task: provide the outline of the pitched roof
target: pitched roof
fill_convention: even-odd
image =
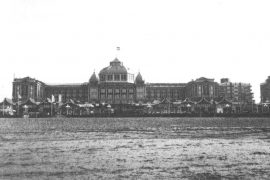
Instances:
[[[168,99],[166,98],[165,98],[159,103],[162,104],[168,104],[172,102]]]
[[[220,104],[232,104],[232,102],[224,98],[223,99],[215,103]]]
[[[28,99],[20,105],[36,105],[39,103],[35,102],[35,100],[31,98]]]
[[[197,104],[211,104],[211,102],[207,100],[203,97],[200,101],[197,102]]]
[[[194,81],[198,82],[202,82],[207,81],[214,82],[214,79],[213,79],[202,77],[199,78]]]
[[[15,105],[15,104],[11,99],[5,98],[4,99],[0,104],[2,105],[4,102],[4,105]]]
[[[187,105],[188,104],[193,104],[195,103],[188,98],[186,98],[181,104]]]
[[[79,107],[79,105],[75,103],[72,99],[69,99],[67,102],[61,105],[61,108],[66,108],[67,106],[72,107]]]
[[[47,98],[38,105],[40,106],[48,104],[50,105],[52,103],[50,98]]]
[[[89,82],[97,82],[98,80],[97,75],[96,77],[95,71],[91,76],[89,80]]]
[[[144,83],[143,78],[142,80],[142,75],[139,73],[141,72],[139,72],[135,79],[135,82],[138,83]]]

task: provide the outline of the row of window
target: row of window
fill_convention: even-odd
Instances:
[[[118,95],[112,96],[114,95],[106,95],[108,96],[104,95],[100,95],[101,100],[102,99],[107,98],[113,99],[112,98],[118,99],[125,98],[123,99],[128,98],[132,98],[135,96],[131,95],[121,95],[123,96]]]
[[[69,98],[73,97],[73,98],[77,97],[81,98],[82,97],[86,97],[88,96],[82,95],[74,95],[76,96],[68,95],[64,96],[66,95],[62,95],[61,98]],[[54,95],[55,99],[56,99],[60,98],[56,95]],[[50,96],[49,96],[50,98],[52,97]]]
[[[126,92],[130,93],[133,93],[135,91],[132,89],[122,89],[120,92],[120,89],[114,89],[114,93],[118,93],[122,92],[123,93],[128,93]],[[101,89],[100,92],[102,93],[106,93],[106,90],[107,90],[107,93],[113,93],[113,89],[105,89]]]
[[[111,74],[109,75],[101,75],[100,78],[101,81],[127,81],[127,75],[125,74]]]
[[[180,96],[183,94],[179,93],[147,93],[148,96]]]
[[[131,99],[119,100],[105,99],[100,100],[103,101],[110,104],[116,103],[117,104],[123,103],[121,104],[133,103],[133,100]]]
[[[182,92],[178,91],[149,91],[145,93],[149,94],[184,94]]]
[[[158,95],[160,96],[154,95],[149,95],[148,93],[147,97],[156,98],[163,98],[167,97],[172,98],[180,98],[183,96],[176,95],[172,96],[166,95]]]
[[[79,89],[81,90],[56,90],[52,91],[52,94],[82,94],[83,92],[83,90]]]
[[[197,88],[194,86],[193,85],[190,92],[189,90],[188,94],[191,96],[197,96],[201,97],[203,95],[208,95],[213,96],[214,94],[214,87],[212,85],[208,86],[209,85],[201,86],[203,85],[198,85]]]
[[[23,96],[29,97],[33,98],[36,92],[35,91],[35,87],[32,85],[18,85],[14,87],[17,87],[15,88],[14,89],[15,93],[15,97],[18,97],[18,95]]]
[[[107,93],[121,93],[119,92],[126,93],[126,92],[133,93],[134,91],[134,89],[101,89],[101,91],[100,89],[101,93],[106,93],[107,90]],[[52,91],[52,94],[82,94],[87,93],[82,91],[82,90],[69,90],[65,91]]]

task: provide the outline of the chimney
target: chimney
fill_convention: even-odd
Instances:
[[[229,78],[223,78],[219,81],[222,83],[228,83],[229,82]]]

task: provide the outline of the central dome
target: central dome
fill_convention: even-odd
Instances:
[[[127,74],[128,72],[125,66],[123,66],[123,65],[116,57],[114,60],[110,62],[110,66],[104,68],[100,71],[99,75],[103,75],[114,74],[118,73],[119,74]]]
[[[134,83],[134,75],[129,73],[128,72],[127,68],[123,65],[123,63],[116,58],[114,60],[110,62],[110,66],[104,68],[99,72],[99,76],[100,82],[127,82]]]

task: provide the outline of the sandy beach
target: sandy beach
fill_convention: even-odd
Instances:
[[[0,179],[270,179],[270,118],[265,118],[180,118],[83,118],[78,119],[66,118],[58,119],[50,118],[46,119],[0,119]]]

